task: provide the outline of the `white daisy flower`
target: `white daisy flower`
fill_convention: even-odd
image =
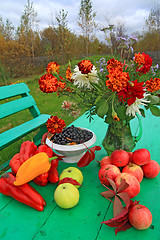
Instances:
[[[145,98],[151,94],[148,94],[144,93],[144,98],[140,99],[136,98],[136,100],[133,104],[129,105],[131,106],[127,105],[126,115],[130,115],[129,116],[133,115],[135,118],[135,116],[137,112],[140,116],[141,114],[141,113],[139,109],[141,108],[140,105],[142,105],[146,106],[146,102],[147,103],[151,102],[145,99]]]
[[[82,74],[80,70],[79,72],[79,68],[77,65],[74,70],[74,72],[72,76],[72,78],[74,81],[74,85],[78,85],[78,87],[81,87],[86,86],[87,88],[91,88],[91,83],[90,85],[91,81],[93,83],[98,83],[99,78],[98,80],[98,78],[97,71],[95,67],[96,66],[93,66],[90,73],[86,74]]]

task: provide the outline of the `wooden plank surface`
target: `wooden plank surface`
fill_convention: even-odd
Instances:
[[[113,239],[120,240],[131,239],[138,240],[142,239],[149,240],[160,240],[160,208],[159,204],[160,200],[160,178],[159,176],[154,179],[144,179],[141,184],[141,190],[139,194],[135,199],[140,201],[140,203],[146,205],[151,210],[153,217],[152,227],[144,231],[139,231],[133,228],[119,234],[115,237],[114,229],[100,223],[103,221],[113,217],[112,206],[109,201],[102,197],[100,193],[105,190],[98,178],[99,163],[98,165],[97,161],[107,154],[102,147],[102,150],[96,153],[96,159],[88,166],[81,169],[84,177],[83,186],[79,188],[80,198],[78,205],[71,209],[65,210],[58,207],[54,201],[54,192],[57,184],[51,184],[51,183],[44,187],[40,187],[33,183],[32,184],[46,200],[47,204],[43,212],[39,212],[27,206],[0,194],[0,220],[1,224],[0,235],[0,239],[7,240],[11,238],[17,240],[22,239],[26,240],[33,239],[52,239],[59,240],[63,239],[68,240],[102,240]],[[159,157],[160,155],[160,144],[158,140],[160,135],[159,118],[153,117],[147,112],[147,118],[143,120],[143,131],[142,138],[137,144],[136,148],[140,148],[144,147],[151,151],[152,160],[154,159],[160,163]],[[97,137],[96,146],[101,144],[107,129],[107,124],[104,124],[102,119],[95,117],[95,120],[90,124],[84,114],[73,123],[76,126],[88,128],[94,131]],[[60,162],[58,169],[59,173],[64,169],[70,166],[78,166],[75,164],[69,164]],[[136,128],[136,122],[133,122],[134,128]]]
[[[29,90],[28,86],[24,83],[16,83],[18,84],[13,84],[5,86],[0,87],[0,100],[7,99],[5,98],[10,98],[16,96],[25,94],[31,91]]]
[[[20,125],[14,128],[7,130],[7,131],[0,134],[0,149],[2,149],[7,146],[14,142],[18,139],[22,137],[43,125],[44,125],[50,116],[51,115],[44,114],[42,114],[36,118],[32,119],[31,120]]]
[[[0,119],[2,119],[3,118],[11,115],[24,110],[29,108],[36,104],[32,96],[30,95],[19,99],[6,103],[0,105]]]

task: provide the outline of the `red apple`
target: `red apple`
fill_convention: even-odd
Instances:
[[[154,178],[158,175],[160,171],[160,167],[158,163],[159,162],[157,162],[154,160],[150,160],[150,162],[142,166],[142,169],[144,173],[144,176],[147,178]]]
[[[113,165],[109,164],[108,165],[104,165],[99,171],[98,175],[101,182],[104,183],[104,184],[109,186],[111,184],[109,183],[107,178],[108,178],[114,181],[117,176],[121,173],[119,168]]]
[[[129,162],[133,162],[132,157],[132,152],[128,152],[129,158]]]
[[[111,155],[111,163],[118,167],[123,167],[127,165],[129,161],[129,155],[125,150],[119,149],[121,150],[115,150]]]
[[[134,163],[138,165],[142,165],[147,164],[150,160],[150,153],[147,149],[143,148],[141,149],[135,150],[132,155],[132,159]]]
[[[146,229],[151,225],[152,221],[152,215],[149,209],[143,205],[138,204],[136,205],[135,205],[130,209],[129,214],[129,221],[132,226],[139,230],[144,230]]]
[[[139,182],[141,182],[143,178],[144,173],[143,172],[142,168],[138,165],[133,163],[129,163],[128,165],[123,168],[122,173],[129,173],[137,178]]]
[[[116,186],[118,188],[123,178],[124,180],[125,178],[126,182],[130,185],[123,191],[126,192],[128,193],[130,198],[132,198],[138,195],[140,191],[140,184],[136,177],[135,177],[132,175],[128,173],[120,173],[115,180]]]
[[[111,160],[110,156],[105,156],[105,158],[104,156],[100,162],[100,167],[105,166],[103,165],[111,164]]]

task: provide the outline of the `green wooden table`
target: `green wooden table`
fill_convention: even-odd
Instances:
[[[84,178],[83,187],[79,187],[80,197],[78,205],[71,209],[65,210],[58,207],[54,201],[54,192],[57,184],[49,184],[45,187],[41,187],[33,183],[31,183],[33,187],[40,192],[46,201],[47,204],[43,212],[39,212],[9,197],[0,194],[0,240],[7,240],[11,239],[18,240],[28,240],[33,239],[46,240],[64,240],[105,240],[109,239],[124,240],[132,239],[137,240],[160,240],[160,175],[153,179],[144,179],[141,183],[141,190],[138,196],[132,200],[139,200],[141,204],[147,206],[150,210],[153,216],[152,226],[144,231],[139,231],[133,228],[127,230],[127,231],[118,233],[116,237],[115,234],[114,229],[100,223],[113,217],[112,204],[100,195],[100,193],[106,190],[100,183],[98,176],[99,164],[96,162],[100,160],[107,154],[102,147],[102,150],[96,153],[96,158],[90,165],[82,169],[81,168]],[[152,158],[160,163],[160,119],[152,116],[148,111],[145,119],[142,119],[143,127],[143,132],[141,140],[137,144],[136,148],[147,148],[150,152]],[[102,146],[101,144],[107,129],[107,124],[104,123],[103,120],[97,117],[89,124],[88,120],[85,115],[83,115],[73,123],[76,126],[88,128],[94,131],[97,137],[96,145]],[[70,166],[78,166],[75,164],[69,164],[60,162],[58,169],[59,173],[64,169]],[[132,122],[132,131],[136,129],[137,122],[136,120]]]

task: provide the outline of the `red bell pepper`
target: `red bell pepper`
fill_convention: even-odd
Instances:
[[[13,174],[16,175],[16,174],[18,170],[21,165],[20,160],[20,154],[18,153],[14,155],[10,161],[9,165],[11,168]]]
[[[59,162],[59,160],[57,159],[53,159],[51,162],[51,166],[48,172],[48,181],[52,183],[55,183],[59,181],[59,175],[57,170]]]
[[[44,144],[45,145],[40,145],[38,148],[36,153],[43,152],[45,152],[48,156],[49,158],[53,157],[53,150],[51,148]]]
[[[23,142],[20,148],[20,153],[14,155],[9,164],[11,168],[13,174],[16,175],[17,172],[22,163],[32,156],[40,152],[45,152],[48,156],[50,158],[57,155],[58,159],[52,160],[51,165],[49,172],[42,174],[35,178],[33,181],[37,184],[41,186],[43,186],[47,185],[48,181],[52,183],[55,183],[59,181],[59,175],[57,169],[59,161],[60,160],[61,160],[63,156],[61,156],[53,152],[53,150],[45,144],[44,145],[40,145],[37,150],[37,146],[34,143],[29,141],[24,141],[26,142]]]
[[[48,172],[45,173],[40,175],[33,179],[33,183],[34,182],[38,185],[42,186],[46,186],[48,182],[48,174],[49,176]]]
[[[30,141],[26,141],[22,143],[20,149],[20,160],[21,164],[25,162],[25,161],[31,157],[36,154],[37,148],[38,147],[34,144],[35,143]]]
[[[39,211],[43,211],[44,207],[46,204],[46,203],[42,196],[32,187],[27,183],[23,185],[19,186],[15,186],[14,183],[16,179],[14,175],[12,173],[8,172],[2,175],[0,179],[0,193],[11,197],[22,203],[23,203]]]

